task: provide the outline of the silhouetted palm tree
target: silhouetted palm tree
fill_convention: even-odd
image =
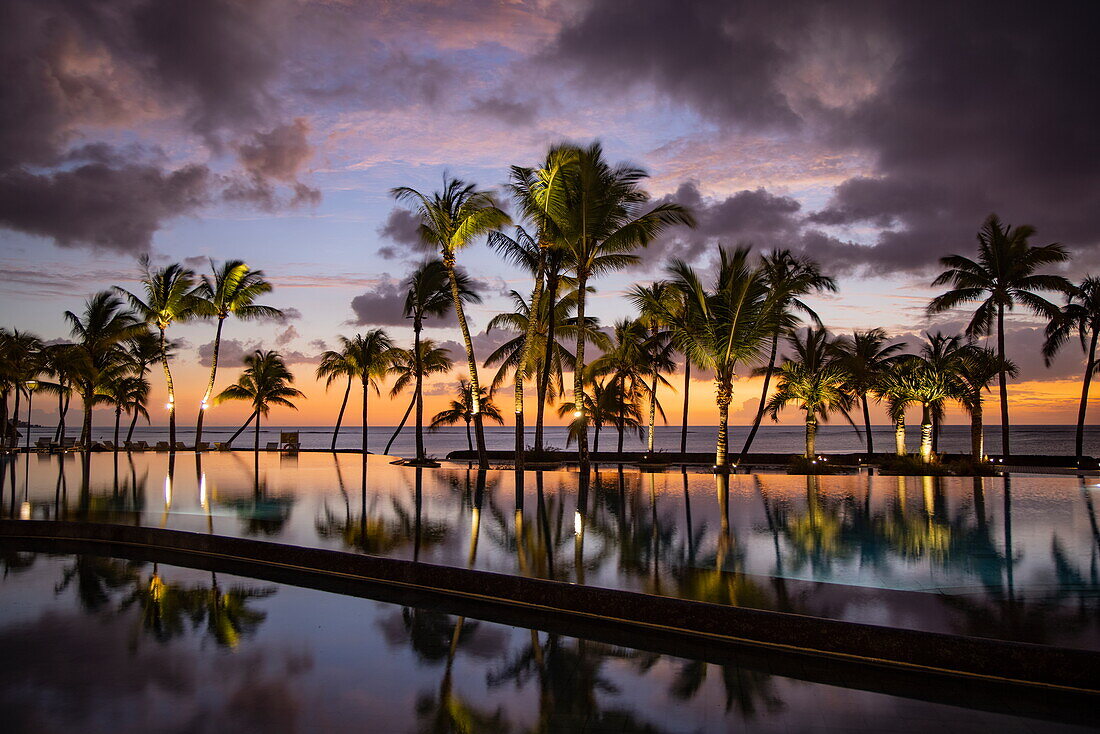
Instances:
[[[390,397],[394,398],[412,384],[414,391],[413,397],[383,452],[388,455],[390,448],[407,421],[410,414],[419,401],[422,410],[422,396],[421,391],[424,377],[433,374],[448,374],[453,368],[453,362],[448,349],[436,346],[435,341],[430,340],[417,340],[418,356],[409,350],[395,348],[391,353],[392,361],[390,371],[396,378],[390,392]],[[422,461],[425,457],[421,456],[418,460]]]
[[[261,426],[261,417],[269,414],[271,406],[281,406],[297,410],[291,399],[305,397],[301,391],[291,386],[295,379],[278,352],[257,350],[244,358],[245,369],[235,384],[229,386],[215,397],[215,404],[230,400],[248,400],[253,408],[252,418],[256,421],[255,429],[254,450],[259,452],[259,438]]]
[[[864,331],[854,330],[851,336],[843,335],[836,337],[831,343],[834,361],[845,371],[845,389],[855,398],[859,400],[862,410],[867,439],[865,448],[869,457],[874,453],[873,437],[870,419],[868,395],[875,397],[874,389],[883,373],[893,367],[905,346],[905,342],[888,343],[886,332],[881,327]]]
[[[460,378],[457,393],[459,398],[451,401],[449,407],[433,416],[430,423],[429,430],[433,430],[443,426],[455,425],[460,422],[465,422],[469,451],[475,451],[471,434],[471,424],[475,419],[475,404],[470,383]],[[504,421],[499,410],[495,405],[485,388],[481,388],[481,395],[476,405],[486,418],[503,425]]]
[[[1075,454],[1079,464],[1083,456],[1083,435],[1092,376],[1100,371],[1100,363],[1097,359],[1097,344],[1100,337],[1100,277],[1090,275],[1085,277],[1080,286],[1075,287],[1067,304],[1053,317],[1048,325],[1043,350],[1044,358],[1048,367],[1053,358],[1072,334],[1076,332],[1080,339],[1081,345],[1087,356],[1082,383],[1082,390],[1077,419],[1075,439]]]
[[[1070,255],[1060,243],[1033,247],[1029,242],[1036,229],[1027,225],[1015,227],[1003,224],[995,214],[989,216],[978,234],[978,256],[976,260],[959,255],[950,255],[939,260],[947,269],[933,281],[932,286],[950,284],[953,289],[931,300],[927,308],[930,315],[971,303],[981,302],[966,328],[967,336],[988,335],[996,327],[997,341],[997,355],[1003,364],[1007,364],[1004,330],[1004,314],[1019,305],[1038,315],[1053,319],[1059,309],[1037,293],[1042,292],[1072,293],[1072,285],[1064,277],[1038,272],[1041,268],[1066,261]],[[1006,458],[1010,453],[1007,372],[1002,369],[999,375],[1002,453]]]

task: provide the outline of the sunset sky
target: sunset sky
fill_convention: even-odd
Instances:
[[[1034,245],[1061,241],[1075,256],[1063,273],[1075,280],[1100,269],[1100,75],[1095,57],[1096,4],[1081,2],[811,2],[504,0],[364,2],[349,0],[7,0],[0,5],[0,286],[0,326],[29,330],[50,341],[68,336],[62,314],[111,284],[134,289],[139,254],[205,271],[210,259],[240,258],[265,272],[276,287],[267,302],[286,310],[285,322],[227,324],[218,389],[237,378],[241,355],[260,346],[283,351],[307,396],[299,414],[275,411],[272,423],[332,424],[341,392],[313,381],[317,354],[342,335],[381,325],[401,344],[412,343],[399,283],[421,258],[409,216],[387,193],[393,187],[438,188],[445,171],[488,188],[500,188],[511,164],[534,165],[552,142],[601,140],[610,160],[636,163],[650,171],[649,193],[693,207],[700,227],[672,232],[642,252],[642,266],[599,281],[590,309],[607,325],[629,313],[623,290],[658,277],[671,256],[705,268],[718,243],[788,247],[811,256],[839,280],[840,293],[809,299],[834,333],[877,326],[911,341],[926,330],[960,331],[967,315],[924,316],[939,256],[974,252],[976,231],[988,213],[1039,229]],[[1074,422],[1084,359],[1075,341],[1048,370],[1039,355],[1043,323],[1019,312],[1009,325],[1009,354],[1022,370],[1010,393],[1016,423]],[[510,289],[529,295],[530,279],[479,243],[458,256],[480,286],[485,302],[469,309],[479,358],[510,336],[484,330],[492,314],[511,307]],[[182,345],[176,365],[181,424],[194,420],[215,327],[198,322],[170,329]],[[749,423],[759,396],[759,382],[739,379],[730,421]],[[693,423],[715,423],[712,386],[703,379],[693,386]],[[408,398],[375,402],[371,422],[394,424]],[[239,423],[249,409],[227,404],[208,416],[211,424]],[[457,375],[430,385],[428,414],[448,398]],[[456,328],[443,323],[427,332],[462,356]],[[154,370],[155,407],[164,402],[163,378]],[[678,397],[668,394],[669,420],[679,419]],[[34,420],[48,422],[54,414],[43,405]]]

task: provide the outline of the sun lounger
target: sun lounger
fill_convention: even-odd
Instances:
[[[60,448],[63,450],[68,450],[75,449],[77,440],[75,437],[66,437],[61,441]]]
[[[268,442],[266,445],[266,451],[279,451],[279,446],[278,442]]]
[[[155,446],[155,450],[159,452],[160,451],[169,451],[170,447],[168,441],[159,441]]]
[[[127,451],[137,451],[141,452],[149,449],[149,444],[145,441],[129,441],[125,444]]]
[[[190,450],[186,446],[183,441],[176,441],[174,451],[185,451]]]
[[[204,451],[209,450],[210,446],[209,442],[200,442],[196,444],[195,449],[197,451]]]
[[[103,441],[100,445],[103,450],[113,451],[116,450],[114,443],[111,441]]]
[[[231,451],[232,449],[231,445],[226,442],[215,442],[214,446],[215,450],[220,451]]]
[[[54,445],[52,441],[49,437],[40,437],[35,443],[35,448],[40,451],[48,451],[53,449]]]

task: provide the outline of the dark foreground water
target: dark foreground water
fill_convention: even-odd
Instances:
[[[1019,425],[1011,428],[1012,450],[1015,454],[1074,455],[1075,426],[1062,425]],[[764,423],[752,445],[752,450],[765,453],[800,453],[804,451],[804,426]],[[865,437],[844,424],[820,426],[817,444],[818,451],[826,454],[865,451]],[[264,425],[260,435],[261,448],[271,441],[280,441],[280,431],[298,431],[303,448],[318,449],[330,448],[333,428],[324,426]],[[468,449],[468,436],[463,426],[425,433],[426,451],[441,459],[452,451]],[[941,452],[970,453],[970,426],[943,426],[939,448]],[[715,449],[716,426],[690,426],[687,447],[689,452],[710,452]],[[514,446],[514,428],[486,425],[486,440],[489,450],[512,450]],[[680,451],[680,428],[675,426],[657,426],[654,444],[659,451]],[[392,426],[368,426],[368,449],[376,454],[384,452],[395,430]],[[415,436],[412,429],[404,428],[390,446],[388,454],[409,457],[415,455]],[[337,438],[337,449],[359,450],[362,446],[362,427],[352,424],[342,428]],[[876,451],[892,451],[894,446],[893,426],[874,426],[872,440]],[[145,440],[151,445],[169,438],[167,426],[141,427],[135,429],[134,440]],[[1100,426],[1086,426],[1084,445],[1085,455],[1100,456]],[[239,427],[208,427],[204,428],[204,442],[227,441]],[[549,427],[546,431],[546,446],[566,449],[567,428]],[[730,452],[739,452],[748,433],[747,426],[730,426]],[[989,453],[1000,453],[1000,431],[998,426],[986,426],[986,448]],[[605,427],[600,433],[598,448],[604,452],[617,449],[617,433]],[[645,450],[645,443],[636,432],[624,434],[624,451]],[[96,441],[113,440],[113,424],[93,424],[93,436]],[[177,440],[193,446],[194,426],[180,425],[177,429]],[[255,442],[253,432],[245,431],[233,444],[238,448],[251,448]],[[908,448],[915,452],[919,439],[919,426],[909,426]],[[41,436],[54,436],[54,427],[31,429],[31,443]],[[68,435],[80,429],[78,413]],[[528,429],[527,444],[534,445],[534,430]],[[120,439],[125,439],[126,428],[124,424]]]
[[[1087,728],[1040,719],[1028,704],[1011,698],[985,697],[982,709],[939,702],[933,689],[872,692],[845,679],[825,683],[776,673],[766,661],[717,664],[420,609],[181,568],[86,556],[51,556],[10,552],[0,555],[0,726],[8,734],[66,732],[126,734],[195,733],[419,732],[469,734],[614,732],[618,734],[753,732],[1022,732],[1083,731]],[[1069,718],[1088,721],[1088,712],[1077,712]]]
[[[600,471],[584,486],[576,472],[529,472],[518,486],[515,472],[448,468],[420,470],[390,465],[384,457],[321,453],[286,456],[235,452],[228,454],[111,454],[23,455],[0,462],[0,515],[33,519],[67,519],[151,526],[374,554],[433,563],[876,624],[1100,650],[1100,477],[1016,475],[992,478],[746,475],[720,475]]]

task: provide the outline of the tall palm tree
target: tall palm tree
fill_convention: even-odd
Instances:
[[[396,377],[390,391],[390,398],[396,397],[412,384],[414,388],[414,394],[402,418],[382,453],[388,454],[391,446],[407,421],[415,406],[419,403],[422,410],[422,394],[421,390],[424,376],[449,373],[453,368],[453,361],[447,348],[437,346],[433,340],[428,339],[417,342],[418,354],[414,354],[413,350],[399,349],[395,348],[392,352],[392,364],[389,371]],[[417,461],[423,461],[425,457],[420,457]]]
[[[929,314],[939,313],[965,304],[981,302],[965,330],[968,336],[988,335],[996,326],[997,342],[997,355],[1002,365],[1007,365],[1004,325],[1004,314],[1019,305],[1038,315],[1051,319],[1059,312],[1057,307],[1038,292],[1072,293],[1072,284],[1062,276],[1038,272],[1041,268],[1069,260],[1068,251],[1058,243],[1032,246],[1029,242],[1036,229],[1027,225],[1015,227],[1003,224],[995,214],[990,214],[978,234],[978,256],[976,260],[959,255],[950,255],[939,260],[947,269],[933,281],[932,286],[950,284],[953,289],[931,300],[927,308]],[[1002,453],[1006,457],[1010,455],[1009,418],[1006,371],[1002,369],[999,375]]]
[[[413,203],[420,221],[419,232],[424,243],[438,248],[449,278],[453,304],[465,347],[473,402],[472,406],[480,468],[488,469],[480,402],[481,391],[476,358],[463,306],[463,300],[455,270],[457,251],[473,243],[479,237],[507,225],[511,219],[496,204],[491,194],[461,180],[445,177],[442,191],[427,196],[407,186],[391,189],[391,194],[399,201]]]
[[[922,347],[921,355],[905,355],[887,375],[883,382],[883,393],[887,398],[891,414],[895,416],[903,415],[905,407],[915,404],[920,405],[922,412],[919,449],[921,460],[925,463],[931,462],[933,455],[933,434],[934,416],[945,400],[964,398],[957,375],[961,343],[954,338],[937,334],[928,338]]]
[[[45,347],[46,363],[46,374],[53,379],[42,384],[42,390],[56,395],[58,400],[58,423],[53,439],[58,442],[64,442],[66,427],[66,419],[72,394],[74,390],[74,380],[82,362],[82,356],[78,347],[72,343],[51,344]]]
[[[984,458],[984,393],[1000,373],[1002,365],[994,350],[973,344],[966,344],[960,351],[959,358],[955,364],[954,376],[959,386],[957,398],[971,418],[971,452],[973,460],[981,462]],[[1004,368],[1008,375],[1015,377],[1018,371],[1016,365],[1010,362]]]
[[[282,311],[276,308],[255,303],[256,299],[272,290],[272,286],[265,278],[262,270],[253,270],[242,260],[229,260],[218,266],[211,260],[211,275],[203,275],[195,293],[199,300],[197,310],[203,315],[217,319],[217,323],[208,384],[200,404],[196,424],[195,444],[197,448],[201,442],[204,416],[214,389],[217,370],[222,332],[225,319],[231,316],[244,321],[282,317]]]
[[[480,399],[475,402],[472,393],[471,384],[464,379],[460,379],[457,391],[458,398],[451,401],[447,408],[433,416],[430,422],[429,430],[435,430],[442,426],[448,426],[455,425],[461,421],[465,423],[469,451],[474,451],[474,445],[471,433],[471,424],[475,419],[475,407],[483,413],[485,418],[503,425],[504,421],[500,411],[493,402],[491,396],[485,388],[481,388]]]
[[[147,394],[141,404],[147,404],[148,391],[152,389],[145,377],[151,364],[161,359],[162,350],[157,336],[145,327],[126,341],[128,359],[132,365],[131,370],[134,376],[143,380],[147,386]],[[131,412],[131,419],[127,434],[127,441],[131,440],[139,417],[144,417],[148,423],[150,419],[148,412],[141,413],[135,410]],[[173,357],[177,346],[175,342],[169,341],[164,346],[169,358]]]
[[[1074,331],[1079,336],[1082,348],[1087,355],[1077,420],[1075,440],[1075,454],[1079,465],[1083,455],[1083,434],[1090,388],[1093,375],[1100,371],[1100,362],[1097,358],[1097,345],[1100,338],[1100,277],[1088,275],[1070,296],[1069,301],[1048,324],[1043,351],[1045,362],[1049,366],[1054,357]]]
[[[895,455],[902,456],[907,455],[906,440],[906,410],[915,400],[911,387],[917,366],[911,355],[901,355],[885,370],[879,373],[873,389],[877,398],[886,402],[888,413],[894,424],[895,446]]]
[[[824,292],[836,292],[837,286],[833,278],[822,274],[817,263],[807,258],[795,256],[789,250],[781,249],[762,255],[761,260],[762,275],[773,292],[774,307],[771,312],[771,347],[766,367],[763,373],[764,379],[758,409],[751,428],[737,460],[739,464],[748,452],[759,428],[766,408],[771,377],[775,367],[780,336],[797,325],[800,314],[807,316],[817,327],[823,327],[817,313],[802,299],[809,294]]]
[[[168,394],[167,408],[169,415],[169,445],[174,450],[176,443],[176,405],[174,385],[169,363],[166,334],[167,327],[176,322],[185,322],[204,313],[204,305],[198,294],[194,272],[175,263],[153,271],[148,255],[143,255],[139,260],[142,270],[141,282],[144,292],[144,298],[120,288],[115,289],[128,299],[132,308],[148,323],[156,326],[159,332],[162,362]]]
[[[647,286],[636,285],[628,292],[627,297],[639,312],[639,322],[649,331],[646,343],[646,350],[653,370],[648,393],[649,398],[647,452],[653,454],[655,447],[655,422],[658,405],[657,396],[659,382],[669,385],[661,375],[662,371],[669,372],[674,371],[672,331],[673,322],[666,319],[665,314],[675,313],[680,304],[678,290],[668,281],[656,281]]]
[[[449,270],[440,259],[433,259],[421,263],[405,281],[407,293],[404,305],[404,316],[413,320],[414,342],[412,353],[415,359],[426,352],[421,346],[421,336],[425,319],[431,317],[442,318],[451,310],[453,303],[451,284],[452,276],[457,287],[459,300],[465,303],[480,303],[481,298],[474,288],[473,282],[465,272],[456,268]],[[426,461],[423,434],[424,424],[423,407],[423,384],[424,368],[422,364],[415,369],[415,422],[416,462]]]
[[[687,209],[675,203],[665,203],[647,208],[649,196],[639,185],[649,175],[642,169],[624,164],[612,166],[606,162],[599,141],[576,151],[576,162],[565,169],[563,217],[555,222],[570,253],[579,295],[577,317],[582,324],[585,320],[587,287],[589,279],[624,268],[638,260],[631,252],[645,246],[669,226],[676,225],[694,226],[694,219]],[[573,379],[574,402],[583,406],[585,361],[584,356],[585,339],[578,337],[575,355],[576,366]],[[587,472],[589,463],[586,423],[582,412],[578,441],[578,458],[582,472]]]
[[[786,339],[795,356],[785,358],[778,371],[777,388],[767,404],[767,412],[777,421],[779,410],[790,404],[794,404],[805,413],[805,458],[812,461],[816,456],[816,435],[819,422],[826,422],[831,413],[838,412],[852,423],[848,411],[853,401],[845,389],[845,372],[829,355],[829,337],[825,329],[820,327],[815,329],[806,329],[803,334],[792,332]]]
[[[750,262],[750,252],[746,246],[731,250],[719,248],[719,256],[712,287],[708,289],[693,268],[682,261],[674,260],[667,268],[669,276],[690,306],[685,310],[687,322],[676,334],[677,347],[693,363],[713,371],[719,419],[715,465],[717,471],[728,471],[728,410],[732,399],[737,367],[757,359],[770,339],[772,331],[771,313],[776,295],[769,287],[760,266]]]
[[[393,359],[393,344],[384,329],[374,329],[361,334],[357,334],[350,339],[340,336],[342,347],[341,352],[345,354],[354,377],[360,381],[362,388],[362,452],[365,458],[368,452],[368,395],[372,389],[376,395],[380,394],[380,383],[388,373]]]
[[[338,436],[350,394],[356,371],[354,363],[346,351],[325,350],[320,356],[320,361],[316,370],[316,378],[325,380],[326,391],[331,387],[332,383],[346,377],[346,385],[341,404],[335,424],[331,442],[330,450],[335,451]]]
[[[276,352],[258,350],[244,358],[245,369],[236,382],[214,397],[215,405],[228,400],[248,400],[253,408],[252,418],[256,421],[255,427],[254,450],[258,453],[262,416],[268,415],[272,406],[280,406],[298,410],[291,400],[305,397],[301,391],[293,387],[294,378],[281,355]]]
[[[890,369],[900,357],[900,353],[905,347],[905,342],[889,343],[887,333],[881,327],[864,331],[854,330],[851,336],[842,335],[835,338],[830,344],[835,362],[844,370],[846,377],[846,389],[860,402],[867,439],[866,450],[869,457],[875,453],[870,418],[868,396],[875,397],[874,389],[884,372]]]
[[[71,311],[66,311],[65,316],[79,351],[79,359],[76,365],[73,380],[84,404],[84,415],[81,442],[85,447],[90,444],[92,428],[92,409],[105,383],[114,371],[130,367],[124,343],[147,329],[137,318],[134,313],[125,307],[124,301],[112,292],[104,291],[94,295],[85,302],[83,312],[79,315]]]
[[[148,421],[149,415],[146,405],[150,390],[150,383],[143,377],[138,377],[131,374],[118,374],[105,387],[105,396],[114,409],[115,416],[113,442],[116,451],[120,445],[120,426],[122,413],[133,414],[135,422],[139,415],[144,416]],[[128,434],[127,441],[131,440]]]
[[[21,395],[29,392],[28,383],[32,382],[43,370],[42,342],[36,335],[16,329],[4,334],[3,363],[0,367],[0,380],[4,381],[0,389],[4,394],[4,410],[5,422],[7,405],[6,397],[10,392],[14,392],[14,403],[11,425],[7,426],[0,445],[8,445],[9,439],[11,448],[17,447],[19,434],[18,429]],[[30,420],[28,416],[28,437]]]

